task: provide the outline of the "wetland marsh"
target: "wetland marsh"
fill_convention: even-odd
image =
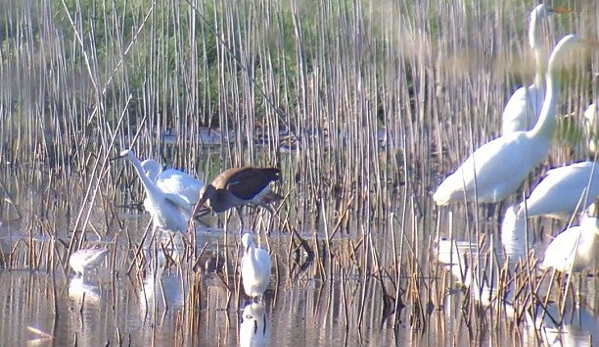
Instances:
[[[599,51],[590,49],[570,54],[560,68],[556,127],[548,156],[502,204],[455,203],[438,207],[431,197],[441,182],[478,147],[500,135],[502,110],[515,88],[532,83],[535,68],[527,37],[528,17],[537,3],[526,1],[225,1],[115,2],[76,0],[8,1],[0,6],[0,218],[0,346],[182,346],[213,345],[294,346],[298,345],[591,346],[599,342],[599,300],[597,262],[569,277],[538,269],[546,247],[569,222],[543,217],[530,218],[523,234],[502,234],[500,225],[507,207],[520,202],[551,168],[594,159],[582,111],[596,100]],[[256,243],[268,250],[273,261],[271,280],[261,303],[250,303],[241,288],[239,226],[235,213],[203,216],[191,233],[178,233],[151,249],[150,215],[141,208],[146,193],[130,164],[109,160],[125,149],[189,173],[207,183],[226,168],[249,165],[280,168],[282,179],[271,187],[284,198],[271,213],[261,208],[244,210],[246,227],[254,231]],[[574,11],[552,15],[542,29],[547,56],[559,38],[571,33],[599,42],[599,2],[571,1],[558,4]],[[80,282],[67,263],[72,252],[91,246],[109,249],[105,261]]]

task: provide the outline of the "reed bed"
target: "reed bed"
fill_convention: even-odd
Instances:
[[[306,304],[305,313],[326,317],[324,327],[345,326],[347,338],[360,339],[367,327],[409,328],[417,341],[425,331],[435,330],[443,341],[459,343],[463,329],[483,339],[496,327],[506,330],[525,321],[527,312],[554,295],[541,285],[533,252],[507,265],[497,238],[499,216],[471,204],[438,209],[429,197],[441,179],[482,143],[499,135],[502,108],[515,86],[532,82],[532,55],[526,43],[527,14],[536,3],[525,1],[496,2],[430,1],[229,1],[193,0],[112,2],[79,0],[8,1],[0,10],[0,76],[0,122],[2,170],[0,176],[2,219],[9,237],[0,243],[0,268],[67,273],[66,258],[87,242],[104,242],[113,252],[108,265],[116,272],[112,285],[127,278],[131,287],[141,289],[149,261],[138,251],[145,226],[125,220],[143,198],[143,191],[131,166],[108,160],[128,147],[142,157],[160,159],[164,164],[190,171],[207,182],[226,167],[248,165],[282,167],[284,179],[276,189],[286,197],[274,216],[260,210],[252,215],[253,225],[275,258],[274,291],[315,282],[330,293],[323,299],[317,295]],[[233,238],[216,249],[186,246],[184,257],[169,260],[169,270],[181,274],[181,286],[186,288],[185,308],[176,319],[177,331],[169,335],[181,345],[198,337],[189,332],[232,325],[229,318],[201,311],[213,305],[235,311],[240,305],[237,240]],[[522,189],[534,186],[545,169],[588,157],[581,113],[598,92],[592,81],[599,55],[594,52],[575,55],[562,74],[559,114],[570,115],[562,120],[549,158]],[[471,294],[490,286],[499,292],[486,305],[474,295],[466,295],[453,303],[461,309],[447,313],[447,294],[457,283],[435,256],[436,241],[445,236],[474,242],[477,255],[461,254],[478,274],[469,286]],[[599,40],[597,3],[568,2],[578,12],[553,18],[547,48],[568,32]],[[208,276],[221,291],[218,295],[207,293],[205,267],[218,274]],[[118,345],[127,345],[128,336],[118,329]],[[272,305],[296,305],[294,295]],[[506,315],[506,290],[513,313]],[[155,320],[164,311],[154,306]]]

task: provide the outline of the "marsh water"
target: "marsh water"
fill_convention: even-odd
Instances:
[[[567,306],[561,330],[548,322],[541,327],[526,323],[526,319],[510,317],[507,308],[495,309],[466,305],[476,300],[469,288],[464,290],[458,275],[451,276],[457,267],[448,267],[447,241],[472,238],[465,232],[422,233],[414,258],[430,259],[430,265],[420,264],[419,273],[406,275],[419,277],[424,285],[415,289],[427,312],[419,313],[416,302],[407,302],[394,306],[398,311],[390,314],[384,301],[395,295],[396,288],[381,286],[376,276],[352,270],[351,263],[364,256],[358,249],[359,234],[350,230],[332,236],[328,255],[323,251],[311,258],[307,257],[308,250],[288,251],[295,238],[289,231],[268,229],[274,218],[263,211],[249,211],[248,219],[257,232],[257,241],[264,247],[268,246],[275,260],[274,276],[262,302],[256,303],[248,300],[239,289],[239,279],[236,270],[239,251],[238,226],[231,215],[226,233],[223,228],[224,217],[208,216],[205,224],[196,228],[195,240],[196,258],[171,261],[156,277],[149,260],[139,266],[135,259],[150,220],[149,215],[134,208],[139,198],[128,188],[115,201],[117,216],[109,229],[93,226],[104,224],[105,212],[90,215],[90,228],[96,231],[88,233],[87,243],[109,248],[111,256],[83,283],[66,265],[65,252],[72,233],[71,227],[78,198],[64,196],[74,204],[65,209],[56,208],[50,218],[55,235],[50,235],[44,226],[31,227],[35,218],[25,208],[21,208],[21,219],[3,222],[0,240],[5,268],[0,271],[0,346],[40,345],[45,346],[278,346],[339,345],[396,346],[463,345],[492,346],[499,344],[533,346],[541,344],[572,346],[590,346],[592,341],[599,341],[599,296],[597,275],[584,275],[575,280],[578,304]],[[550,238],[543,232],[531,232],[526,238],[503,243],[500,262],[524,257],[529,248],[541,252]],[[394,253],[395,245],[390,230],[373,228],[368,231],[377,252],[386,257]],[[324,245],[325,230],[302,230],[298,234],[313,245]],[[26,190],[15,192],[12,202],[19,206],[37,206],[30,201],[39,194]],[[555,222],[544,222],[539,230],[556,228]],[[464,223],[455,223],[455,230],[466,230]],[[470,319],[482,319],[485,324],[473,324]],[[395,264],[390,257],[380,261]],[[324,276],[321,266],[330,267]],[[470,243],[459,241],[461,248]],[[437,216],[428,216],[429,223]],[[397,224],[391,215],[389,222]],[[408,237],[403,230],[398,235]]]

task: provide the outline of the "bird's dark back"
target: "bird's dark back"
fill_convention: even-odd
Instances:
[[[270,182],[279,180],[281,172],[279,168],[264,168],[246,167],[238,169],[233,175],[230,175],[226,185],[226,190],[237,198],[245,200],[249,200],[253,198],[269,185]]]

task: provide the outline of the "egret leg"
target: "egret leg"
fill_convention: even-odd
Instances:
[[[497,230],[501,224],[502,220],[502,216],[501,212],[503,208],[504,203],[503,202],[499,202],[497,203],[493,203],[485,204],[486,206],[486,217],[485,222],[489,222],[494,224],[496,225],[491,225],[491,230]]]
[[[493,230],[499,230],[503,219],[503,215],[502,213],[504,206],[505,202],[503,201],[500,202],[495,204],[496,205],[495,214],[496,220],[496,224],[497,225],[493,226]]]

